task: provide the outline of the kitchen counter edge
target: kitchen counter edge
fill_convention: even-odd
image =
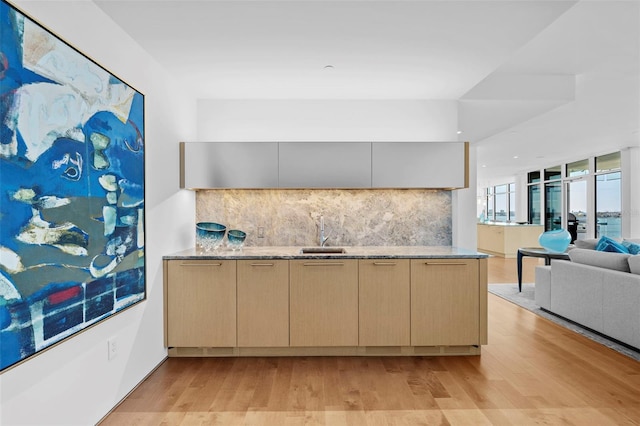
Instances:
[[[163,256],[163,260],[237,260],[300,259],[450,259],[458,259],[462,258],[475,259],[489,258],[489,255],[470,250],[447,246],[344,246],[346,253],[323,253],[305,254],[301,253],[302,247],[280,246],[270,246],[268,247],[245,247],[240,251],[234,251],[224,248],[219,249],[215,252],[207,252],[194,248],[189,249]]]

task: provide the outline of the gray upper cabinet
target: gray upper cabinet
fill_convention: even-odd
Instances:
[[[468,143],[464,142],[374,142],[372,146],[372,186],[376,188],[468,188]]]
[[[468,143],[464,142],[235,142],[184,142],[180,144],[181,174],[180,187],[195,189],[218,188],[429,188],[451,189],[468,187]]]
[[[184,142],[180,144],[181,164],[181,187],[194,189],[205,188],[278,188],[278,142],[244,142],[240,143],[226,142],[211,143],[207,142]]]
[[[279,187],[284,188],[371,188],[371,143],[367,142],[280,142],[279,147]]]

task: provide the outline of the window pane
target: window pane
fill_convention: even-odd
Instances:
[[[562,208],[561,191],[561,182],[554,182],[545,184],[545,231],[553,230],[562,228],[561,215]]]
[[[585,175],[589,173],[589,161],[590,160],[587,159],[567,164],[567,176],[570,177]]]
[[[495,193],[506,193],[507,191],[507,185],[500,185],[495,187]]]
[[[557,166],[549,168],[548,168],[544,170],[544,175],[545,181],[554,180],[560,180],[562,176],[561,173],[561,166]]]
[[[587,216],[587,180],[576,180],[568,183],[567,192],[567,207],[569,214],[567,228],[572,235],[572,239],[579,239],[581,240],[587,238],[586,230]]]
[[[609,154],[597,157],[595,162],[596,164],[596,172],[603,172],[615,170],[619,170],[621,167],[620,151],[615,153]]]
[[[541,224],[541,210],[540,205],[541,201],[540,194],[540,185],[529,185],[528,188],[528,209],[529,207],[528,215],[528,219],[529,223],[534,224]]]
[[[505,193],[495,194],[495,221],[501,222],[505,222],[508,220],[507,213],[507,194]]]
[[[487,219],[487,210],[486,212],[487,205],[486,190],[482,190],[485,194],[477,197],[477,214],[478,222],[485,222]]]
[[[515,204],[516,206],[515,197],[515,192],[510,192],[509,195],[509,210],[510,208],[508,220],[511,221],[515,221],[516,219]]]
[[[515,183],[510,183],[508,188],[509,192],[515,192]]]
[[[540,172],[538,171],[534,172],[529,172],[528,175],[528,183],[535,183],[540,182]]]
[[[607,236],[613,238],[621,237],[621,172],[615,172],[596,176],[596,237]]]

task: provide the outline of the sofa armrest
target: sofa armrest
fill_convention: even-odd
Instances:
[[[551,264],[551,282],[550,311],[597,331],[603,332],[603,287],[605,280],[605,272],[615,273],[616,271],[563,260],[553,260]]]

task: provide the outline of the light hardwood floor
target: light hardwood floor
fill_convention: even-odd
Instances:
[[[456,357],[360,357],[244,358],[172,358],[167,360],[103,421],[102,425],[457,425],[523,425],[534,424],[557,425],[587,425],[640,424],[640,363],[567,330],[493,295],[489,295],[489,344],[483,347],[481,356]],[[489,262],[489,283],[516,282],[515,260],[491,258]],[[533,270],[539,259],[524,258],[524,282],[533,282]]]

